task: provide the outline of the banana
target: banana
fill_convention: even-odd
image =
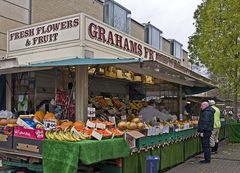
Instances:
[[[72,136],[76,141],[80,141],[82,139],[76,136],[77,135],[72,134]]]
[[[65,137],[65,133],[63,131],[59,131],[58,133],[59,137],[60,135],[61,141],[66,141],[68,139]]]
[[[49,138],[49,134],[48,136],[49,131],[47,131],[45,132],[45,136],[48,140]]]
[[[69,132],[66,133],[67,141],[74,142],[72,141],[76,141],[73,137],[71,133]]]
[[[86,140],[87,139],[84,135],[83,133],[79,133],[81,139]]]
[[[63,137],[61,136],[59,132],[56,132],[55,135],[56,139],[60,141],[64,141]]]
[[[80,132],[80,136],[84,139],[90,139],[90,135]]]
[[[49,139],[53,139],[54,141],[54,137],[52,132],[50,131],[49,130],[48,135]]]

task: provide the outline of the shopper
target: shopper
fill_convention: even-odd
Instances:
[[[214,122],[214,116],[215,110],[211,107],[209,106],[208,102],[202,102],[201,105],[201,113],[200,118],[198,124],[198,131],[200,134],[201,139],[202,137],[202,146],[204,154],[204,160],[200,161],[200,163],[210,163],[211,161],[211,154],[210,141],[210,137],[212,133]]]
[[[218,140],[220,128],[221,126],[220,116],[220,112],[219,107],[218,109],[215,105],[215,101],[213,100],[209,100],[209,105],[215,110],[214,117],[214,130],[213,128],[212,134],[210,138],[210,143],[211,149],[213,153],[217,153],[218,149],[218,144],[219,140]]]

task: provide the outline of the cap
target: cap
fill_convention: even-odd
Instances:
[[[210,106],[215,105],[215,101],[213,100],[208,100]]]

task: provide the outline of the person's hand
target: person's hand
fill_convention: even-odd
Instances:
[[[200,137],[203,137],[203,133],[200,133]]]

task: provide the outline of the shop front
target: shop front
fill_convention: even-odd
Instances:
[[[179,119],[179,115],[183,113],[183,103],[182,98],[185,93],[189,94],[214,88],[215,84],[209,80],[180,65],[179,60],[156,49],[91,17],[84,14],[77,14],[9,31],[8,36],[8,51],[6,59],[0,61],[0,74],[5,74],[9,86],[6,90],[7,99],[6,104],[8,110],[13,112],[15,118],[2,118],[1,123],[3,130],[4,142],[9,142],[7,149],[0,145],[0,153],[33,153],[29,157],[43,158],[43,172],[75,172],[79,169],[78,162],[85,166],[94,164],[91,169],[102,170],[102,172],[109,172],[108,168],[117,172],[143,172],[145,168],[144,155],[156,155],[161,157],[159,168],[161,170],[182,162],[192,155],[201,151],[199,139],[195,127],[198,121],[194,115],[187,120]],[[163,114],[173,118],[169,121],[154,118],[153,122],[144,122],[139,114],[145,103],[154,98]],[[12,132],[8,134],[4,133],[4,129],[12,128]],[[117,162],[111,163],[108,159],[121,159]]]

